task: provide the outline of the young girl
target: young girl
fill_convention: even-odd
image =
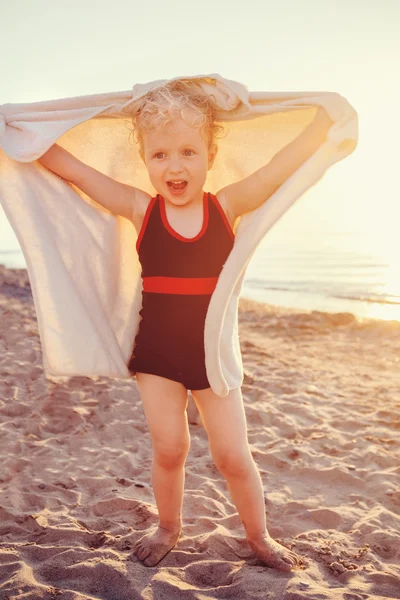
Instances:
[[[159,515],[159,527],[135,543],[134,554],[147,566],[155,566],[176,544],[181,534],[185,463],[190,444],[187,415],[188,389],[192,394],[208,435],[211,453],[217,467],[224,477],[243,524],[248,542],[255,553],[266,565],[288,571],[305,563],[300,557],[271,538],[267,530],[262,482],[247,441],[246,420],[241,389],[232,389],[226,397],[218,397],[210,387],[205,367],[204,324],[208,305],[219,274],[233,246],[235,220],[267,200],[285,178],[305,160],[322,141],[323,121],[328,118],[325,113],[318,116],[308,133],[285,149],[269,165],[242,181],[228,186],[214,194],[203,189],[208,172],[212,167],[218,151],[216,138],[222,127],[216,123],[212,105],[186,82],[173,81],[148,93],[143,99],[134,124],[139,151],[157,195],[153,197],[141,190],[118,182],[83,163],[55,143],[39,160],[43,165],[78,187],[90,197],[113,213],[131,220],[138,233],[137,250],[142,269],[143,289],[141,320],[128,367],[136,381],[151,436],[153,449],[152,482]]]

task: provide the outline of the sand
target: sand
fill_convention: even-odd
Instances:
[[[151,485],[151,442],[135,381],[106,378],[73,377],[51,382],[44,377],[35,311],[26,270],[0,269],[0,599],[124,600],[211,599],[217,598],[294,600],[400,598],[400,323],[356,318],[348,313],[334,314],[283,309],[241,299],[239,327],[245,373],[243,392],[251,449],[263,480],[268,528],[272,536],[304,557],[306,568],[286,573],[265,566],[253,555],[222,475],[216,468],[209,451],[206,432],[189,396],[191,447],[187,457],[182,536],[175,548],[154,568],[145,567],[132,553],[133,544],[157,523],[157,512]]]

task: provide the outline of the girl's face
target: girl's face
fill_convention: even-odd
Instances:
[[[198,128],[188,126],[181,118],[176,118],[164,129],[156,129],[143,134],[143,156],[149,175],[152,184],[159,194],[163,196],[165,200],[177,206],[181,206],[190,203],[202,202],[203,188],[208,172],[214,161],[217,151],[216,145],[208,151],[208,145],[201,132]],[[184,188],[174,190],[171,181],[176,183],[175,188]],[[185,186],[176,182],[187,182]]]

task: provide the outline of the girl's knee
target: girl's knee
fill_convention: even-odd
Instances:
[[[153,459],[157,464],[165,469],[172,469],[180,467],[185,464],[186,459],[189,451],[190,442],[185,440],[175,444],[171,445],[170,444],[166,445],[159,444],[153,445]]]
[[[225,476],[229,475],[234,476],[245,476],[253,466],[254,462],[253,458],[249,450],[238,451],[230,449],[225,449],[212,452],[213,459],[219,471]]]

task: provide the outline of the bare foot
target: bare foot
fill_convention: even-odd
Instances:
[[[181,529],[168,530],[158,527],[155,531],[142,537],[134,546],[133,553],[139,560],[144,561],[144,565],[151,567],[156,565],[176,544],[180,536]]]
[[[262,561],[271,567],[286,571],[290,571],[294,567],[304,566],[304,562],[302,558],[273,539],[267,534],[264,536],[256,540],[247,539],[251,547],[261,561]]]

